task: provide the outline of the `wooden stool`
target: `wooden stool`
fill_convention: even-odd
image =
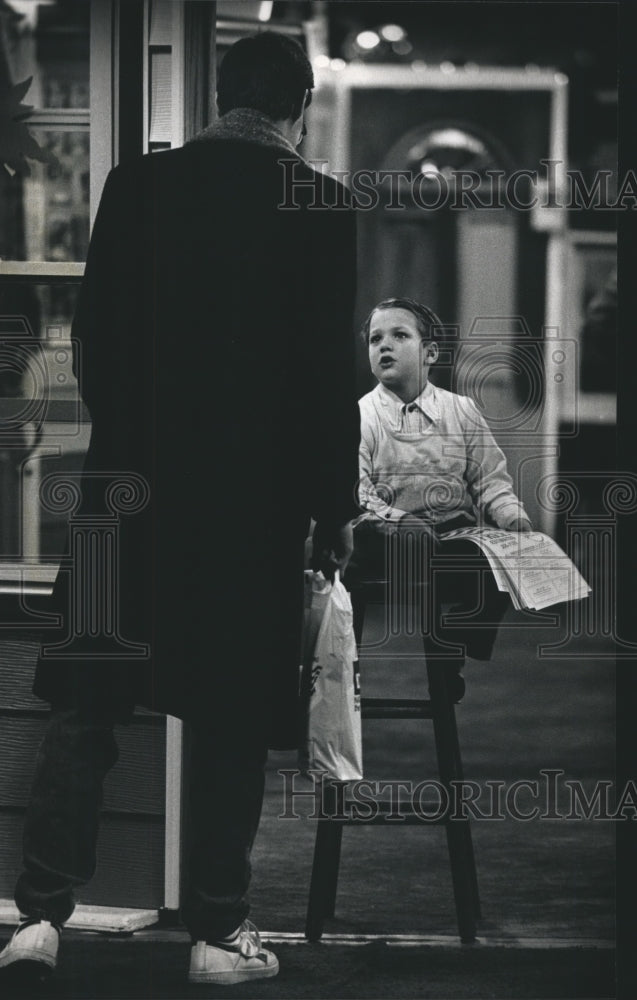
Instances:
[[[454,705],[449,692],[446,660],[426,655],[430,699],[362,698],[362,719],[398,719],[431,720],[433,724],[439,779],[449,795],[448,802],[454,802],[452,783],[464,780]],[[347,783],[328,782],[324,787],[323,805],[326,816],[318,820],[306,922],[306,936],[309,941],[318,941],[322,935],[325,918],[334,916],[343,827],[362,822],[347,814],[351,811],[346,797]],[[476,922],[481,915],[471,831],[468,817],[450,819],[451,809],[446,809],[441,819],[423,821],[422,815],[412,809],[401,804],[405,811],[403,824],[427,826],[445,824],[459,936],[464,944],[476,941]],[[357,642],[360,647],[366,606],[374,592],[387,587],[386,581],[367,581],[351,591]],[[378,813],[367,822],[379,825],[386,823],[392,807],[378,803]],[[423,636],[427,651],[427,638]]]

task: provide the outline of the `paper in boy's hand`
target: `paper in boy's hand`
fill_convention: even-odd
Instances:
[[[438,540],[443,541],[461,538],[474,542],[486,556],[500,588],[510,593],[514,607],[539,610],[555,604],[585,598],[591,593],[591,589],[568,556],[548,535],[537,531],[518,533],[501,529],[481,527],[457,529],[440,535]]]

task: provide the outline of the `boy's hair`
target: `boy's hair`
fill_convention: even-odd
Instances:
[[[274,121],[290,120],[296,121],[305,107],[310,104],[314,79],[311,65],[303,49],[294,39],[278,33],[267,31],[238,40],[227,52],[220,65],[217,89],[217,104],[220,117],[235,108],[250,108],[260,111]]]
[[[390,298],[383,300],[372,309],[365,321],[361,330],[361,335],[365,343],[369,343],[370,328],[372,316],[376,311],[394,308],[404,309],[412,313],[416,320],[418,330],[423,341],[428,341],[434,339],[437,330],[442,328],[441,320],[430,308],[412,299],[404,297],[405,298]]]

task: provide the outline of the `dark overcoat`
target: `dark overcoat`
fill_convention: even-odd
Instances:
[[[91,415],[92,435],[81,484],[81,501],[71,520],[73,550],[58,576],[53,603],[62,610],[62,648],[49,642],[39,660],[34,689],[41,698],[58,703],[81,700],[116,707],[123,719],[136,703],[187,719],[201,714],[222,738],[240,741],[265,735],[272,747],[294,746],[301,616],[303,551],[310,520],[344,522],[356,514],[359,424],[354,377],[355,224],[342,187],[287,153],[252,141],[212,138],[116,167],[108,176],[96,220],[72,333],[81,395]],[[107,534],[111,550],[86,570],[92,544],[104,547]]]

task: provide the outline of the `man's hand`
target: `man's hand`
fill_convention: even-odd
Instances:
[[[323,525],[317,521],[313,534],[313,546],[311,562],[311,568],[315,571],[322,571],[327,579],[333,580],[337,569],[342,576],[353,553],[353,528],[351,522],[339,526]]]
[[[510,524],[508,525],[507,530],[526,533],[531,532],[534,530],[531,522],[526,518],[521,517],[516,519]]]

